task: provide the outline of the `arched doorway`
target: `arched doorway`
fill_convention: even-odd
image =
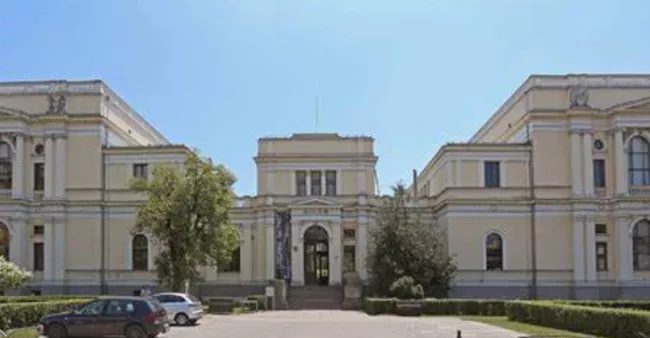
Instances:
[[[7,262],[10,258],[9,253],[10,255],[10,234],[9,229],[5,224],[0,222],[0,256],[3,256]]]
[[[329,237],[326,231],[322,226],[315,225],[308,228],[304,234],[304,270],[305,284],[312,285],[328,285],[329,281]]]

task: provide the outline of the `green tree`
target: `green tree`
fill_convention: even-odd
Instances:
[[[415,283],[421,285],[426,296],[445,297],[450,289],[456,271],[456,267],[447,251],[445,234],[439,227],[422,219],[416,209],[408,207],[409,197],[404,187],[401,183],[393,187],[393,195],[379,209],[377,220],[377,226],[370,231],[370,248],[367,265],[370,273],[370,290],[377,295],[386,296],[390,294],[391,284],[405,276],[412,277]]]
[[[139,208],[133,233],[147,233],[152,235],[161,250],[155,258],[155,265],[159,282],[175,291],[181,291],[186,282],[193,284],[201,280],[199,267],[227,264],[239,242],[237,230],[230,222],[229,211],[234,204],[235,196],[232,187],[236,179],[234,175],[222,165],[215,165],[209,160],[191,152],[182,168],[165,165],[154,168],[151,181],[137,180],[133,182],[133,188],[147,193],[149,199]]]
[[[22,269],[18,266],[12,262],[6,260],[4,256],[0,255],[0,294],[6,290],[11,289],[15,289],[20,287],[27,283],[32,277],[31,273]]]

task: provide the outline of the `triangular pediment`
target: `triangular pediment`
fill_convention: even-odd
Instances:
[[[635,100],[629,101],[617,104],[606,109],[608,113],[631,110],[636,111],[650,111],[650,97],[646,97]]]
[[[6,107],[0,106],[0,117],[8,117],[21,118],[25,118],[29,116],[24,112],[19,110],[18,110]]]
[[[295,206],[304,206],[329,207],[340,206],[340,204],[336,202],[327,199],[319,198],[306,198],[306,199],[295,201],[292,204]]]

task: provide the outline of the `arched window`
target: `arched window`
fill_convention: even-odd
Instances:
[[[503,240],[502,236],[496,233],[490,233],[485,240],[485,244],[486,270],[491,271],[499,271],[503,270],[504,263],[503,252]]]
[[[0,189],[12,189],[12,152],[10,147],[8,143],[2,142],[0,145]]]
[[[148,238],[142,234],[138,234],[133,237],[132,242],[132,269],[136,271],[149,271],[148,260],[149,256],[148,243]]]
[[[9,260],[10,248],[10,233],[8,228],[5,224],[1,223],[0,224],[0,256],[4,256],[5,260]]]
[[[650,271],[650,222],[647,220],[641,220],[635,224],[632,237],[633,255],[633,267],[635,271]]]
[[[650,147],[647,141],[643,138],[639,136],[635,136],[629,141],[628,158],[628,167],[629,185],[646,185],[650,184]]]

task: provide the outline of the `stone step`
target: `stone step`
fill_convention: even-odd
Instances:
[[[317,286],[298,286],[296,287],[290,287],[288,290],[287,299],[290,309],[295,310],[306,309],[304,310],[317,309],[327,310],[330,309],[341,309],[342,307],[343,298],[342,289],[339,287]]]

